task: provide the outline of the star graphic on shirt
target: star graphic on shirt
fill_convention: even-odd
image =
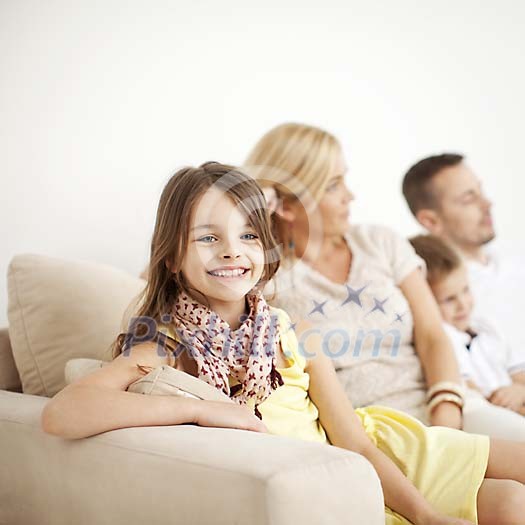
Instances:
[[[296,330],[297,322],[295,323],[290,322],[288,328],[287,332],[288,331],[292,330],[294,331]]]
[[[383,301],[379,301],[379,300],[375,298],[373,299],[375,304],[371,311],[367,313],[371,314],[376,311],[379,311],[386,315],[386,313],[384,309],[384,305],[388,300],[389,298],[384,299]]]
[[[344,302],[340,305],[343,306],[352,302],[356,304],[360,307],[362,307],[360,296],[363,291],[368,285],[368,284],[358,289],[354,289],[348,285],[345,285],[347,289],[347,293],[348,295]]]
[[[313,313],[318,312],[323,315],[326,315],[323,309],[326,304],[329,301],[325,300],[324,302],[320,303],[314,300],[312,300],[314,304],[314,308],[312,309],[308,315],[312,315]]]
[[[395,318],[392,322],[392,324],[396,322],[404,323],[403,322],[403,317],[409,312],[405,312],[402,314],[395,313]]]

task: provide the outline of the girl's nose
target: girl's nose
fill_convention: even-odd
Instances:
[[[236,243],[232,242],[229,242],[225,243],[224,248],[222,254],[222,258],[229,260],[237,259],[241,256],[241,252],[239,248]]]
[[[240,257],[240,253],[236,253],[228,252],[223,254],[223,258],[229,260],[234,260]]]

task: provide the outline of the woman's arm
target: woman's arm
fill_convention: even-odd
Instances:
[[[399,285],[410,306],[414,322],[414,336],[415,348],[421,361],[428,387],[438,382],[449,381],[461,385],[461,379],[457,362],[452,346],[442,326],[441,314],[429,286],[420,270],[416,269],[407,276]],[[462,428],[462,420],[461,409],[452,402],[442,402],[431,412],[431,424],[458,428]]]
[[[69,385],[55,395],[45,406],[41,418],[42,429],[47,433],[70,439],[79,439],[115,429],[140,426],[157,426],[190,423],[206,426],[237,428],[265,432],[266,429],[260,420],[246,407],[228,403],[205,401],[175,396],[145,395],[126,391],[129,385],[144,376],[137,367],[137,363],[154,368],[167,363],[167,357],[162,357],[157,354],[155,344],[145,343],[133,347],[127,356],[121,355],[107,365]]]
[[[428,524],[455,523],[462,524],[468,522],[452,520],[439,515],[391,460],[376,447],[367,436],[360,421],[340,384],[331,361],[328,357],[319,352],[316,357],[308,361],[306,369],[310,375],[309,395],[319,411],[319,418],[332,444],[362,454],[371,462],[378,474],[382,485],[386,505],[391,509],[404,516],[413,523],[417,525]],[[315,350],[308,349],[312,354]]]

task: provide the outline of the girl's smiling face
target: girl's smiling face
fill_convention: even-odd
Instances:
[[[244,302],[245,295],[258,283],[263,273],[265,259],[263,247],[257,233],[240,207],[223,191],[211,187],[200,197],[195,206],[191,217],[187,250],[182,265],[181,271],[190,288],[195,289],[206,297],[212,310],[216,310],[228,303]]]

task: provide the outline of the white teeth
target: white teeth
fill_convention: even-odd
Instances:
[[[224,277],[237,277],[243,274],[245,270],[243,269],[236,269],[232,270],[222,270],[210,271],[209,273],[215,276]]]

